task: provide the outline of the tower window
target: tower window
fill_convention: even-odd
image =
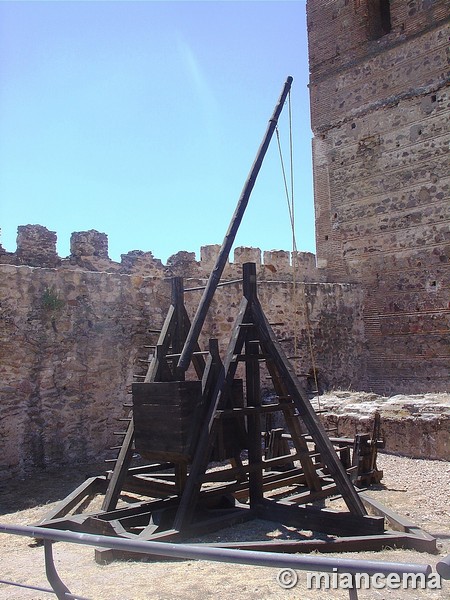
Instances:
[[[391,30],[391,23],[390,4],[390,0],[380,0],[380,19],[381,23],[382,35],[389,33]]]
[[[374,0],[369,2],[368,6],[369,8],[369,37],[372,39],[378,39],[387,34],[391,31],[391,21],[390,0]]]

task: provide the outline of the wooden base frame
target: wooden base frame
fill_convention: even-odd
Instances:
[[[185,370],[179,368],[178,362],[190,325],[183,299],[183,284],[180,278],[173,279],[172,302],[143,382],[134,384],[132,411],[114,469],[108,475],[87,480],[45,517],[39,526],[149,540],[182,541],[253,519],[277,522],[311,534],[299,540],[233,542],[225,547],[291,552],[371,550],[399,546],[431,552],[436,550],[436,540],[405,520],[357,492],[351,479],[362,481],[358,456],[350,457],[350,444],[328,436],[263,312],[257,296],[255,264],[246,263],[243,276],[243,295],[224,360],[219,355],[217,340],[210,340],[208,350],[203,352],[196,342],[192,356],[194,379],[187,379]],[[263,429],[264,416],[274,413],[281,416],[284,428],[267,432]],[[269,405],[262,402],[261,379],[263,374],[272,381],[273,391]],[[101,511],[88,513],[82,510],[91,496],[104,494]],[[334,511],[325,507],[325,498],[338,495],[345,501],[346,511]],[[96,559],[102,562],[118,557],[117,551],[97,550]],[[132,467],[132,458],[136,452],[146,457],[149,463]],[[128,494],[134,502],[118,507],[119,499]],[[395,531],[386,531],[385,521],[395,526]],[[369,448],[359,438],[355,447]],[[379,442],[375,438],[370,445],[373,450]],[[369,461],[374,468],[374,456]]]

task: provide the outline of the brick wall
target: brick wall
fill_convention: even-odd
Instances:
[[[390,1],[391,30],[383,36],[376,21],[377,3],[364,0],[309,0],[307,4],[311,75],[310,79],[316,219],[317,263],[324,271],[327,281],[358,281],[367,292],[364,313],[369,354],[369,389],[382,393],[444,391],[450,388],[450,203],[449,196],[450,174],[450,120],[449,71],[450,7],[447,1]]]

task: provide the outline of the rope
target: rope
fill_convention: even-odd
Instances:
[[[298,266],[298,254],[295,231],[294,194],[294,177],[293,154],[293,137],[292,116],[291,95],[289,91],[288,98],[289,132],[290,177],[290,194],[289,192],[285,168],[278,127],[276,127],[276,134],[286,198],[291,226],[292,238],[293,270],[293,297],[294,315],[297,313],[298,303],[297,278]],[[312,336],[309,316],[309,312],[305,288],[304,300],[305,316],[308,344],[315,385],[318,396],[318,406],[320,410],[320,397]],[[294,355],[297,356],[298,352],[298,336],[297,321],[294,317]]]

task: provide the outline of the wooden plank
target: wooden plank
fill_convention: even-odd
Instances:
[[[149,561],[160,561],[167,560],[167,557],[155,555],[145,555],[141,553],[131,552],[127,552],[104,548],[95,548],[95,561],[99,564],[105,565],[115,560],[140,560],[145,559]],[[168,530],[168,531],[147,536],[147,537],[153,541],[173,541],[181,539],[180,532],[173,530]],[[137,537],[138,540],[143,538]]]
[[[138,477],[132,477],[125,480],[122,487],[123,491],[133,492],[141,495],[145,495],[150,497],[163,498],[169,496],[175,495],[177,491],[174,483],[165,483],[147,479],[143,479]]]
[[[78,514],[76,515],[64,516],[64,517],[52,519],[51,521],[46,521],[38,524],[38,527],[49,528],[61,530],[68,530],[77,532],[81,532],[86,531],[84,524],[85,521],[93,515]],[[37,540],[39,538],[36,536]]]
[[[359,495],[371,514],[383,516],[393,529],[399,531],[412,535],[417,539],[417,544],[421,539],[427,548],[434,548],[434,552],[436,549],[436,539],[419,527],[409,519],[403,516],[364,493]],[[430,551],[429,549],[425,551]]]
[[[291,506],[283,505],[274,501],[265,500],[262,506],[258,508],[257,515],[261,518],[282,523],[303,529],[339,535],[364,535],[370,533],[376,534],[384,532],[384,521],[383,517],[358,516],[352,513],[348,513],[336,512],[323,509],[322,510],[311,507]]]
[[[136,428],[136,436],[147,436],[162,437],[164,438],[172,434],[179,435],[189,434],[191,430],[185,419],[179,419],[175,417],[173,421],[173,426],[171,426],[170,419],[166,417],[166,422],[159,427],[157,422],[153,424],[150,419],[146,419],[141,423],[139,425],[139,429]]]
[[[201,397],[201,382],[194,379],[194,381],[148,382],[132,383],[133,400],[133,406],[139,406],[144,404],[160,406],[171,405],[181,405],[193,403],[195,404],[198,398]]]
[[[185,329],[184,314],[184,294],[183,277],[174,277],[172,280],[172,304],[175,309],[175,315],[174,315],[176,326],[172,334],[171,343],[172,348],[170,353],[176,353],[181,352],[187,333]],[[184,371],[177,369],[176,364],[172,364],[171,369],[174,379],[179,380],[184,380],[185,378]]]
[[[291,496],[285,496],[291,492],[284,490],[270,495],[270,500],[292,505],[301,504],[308,502],[313,502],[333,494],[332,488],[324,488],[317,491],[311,490],[306,484],[306,479],[304,473],[300,475],[289,477],[282,479],[280,473],[280,478],[276,481],[267,481],[264,477],[263,490],[267,492],[283,488],[294,487],[298,488],[303,487],[303,492],[296,492],[292,489],[292,496],[305,497],[302,501],[289,502]],[[244,486],[233,492],[236,499],[242,500],[248,497],[248,491]],[[335,485],[334,482],[328,485]]]
[[[248,481],[239,480],[234,483],[227,483],[207,488],[201,490],[201,497],[205,497],[232,494],[238,499],[243,499],[248,497]],[[275,488],[284,487],[291,487],[300,484],[300,485],[305,483],[305,477],[303,473],[289,477],[289,472],[285,472],[278,474],[278,480],[275,480],[273,474],[265,475],[263,482],[263,489],[269,491]]]
[[[152,436],[149,438],[142,438],[137,440],[136,449],[144,458],[155,460],[157,456],[161,456],[161,460],[166,460],[170,459],[175,462],[187,462],[191,459],[188,453],[190,445],[190,438],[187,434],[184,436]]]
[[[228,459],[235,460],[239,458],[242,450],[248,448],[248,443],[245,416],[241,414],[236,416],[233,420],[228,419],[226,420],[218,419],[217,436],[215,440],[212,454],[210,460],[214,462],[221,462]],[[231,388],[224,388],[223,401],[220,406],[227,407],[223,410],[241,408],[244,404],[243,379],[233,379],[231,383]]]
[[[276,468],[270,470],[270,472],[264,474],[264,483],[278,482],[280,485],[280,487],[288,486],[297,483],[305,483],[306,479],[302,468],[298,467],[294,467],[294,468],[287,471],[282,470],[281,472],[277,472]]]
[[[237,407],[230,409],[218,410],[216,414],[218,418],[233,418],[237,416],[257,413],[261,414],[280,411],[285,410],[286,406],[285,404],[277,403],[267,404],[259,406],[253,406]]]
[[[127,506],[107,512],[102,512],[97,515],[100,518],[104,520],[120,520],[136,516],[147,515],[153,512],[170,508],[177,507],[179,500],[174,496],[162,499],[152,500],[148,500],[141,502],[137,502]]]
[[[127,531],[122,522],[118,520],[112,520],[107,522],[103,522],[110,527],[111,527],[112,531],[110,534],[106,533],[103,535],[110,535],[124,538],[129,539],[135,539],[139,534],[132,532]],[[148,527],[155,530],[155,526],[152,523]],[[146,529],[143,526],[142,529]]]
[[[213,481],[227,481],[229,476],[235,476],[243,472],[248,473],[263,469],[272,469],[272,468],[298,459],[297,455],[290,454],[285,456],[269,459],[264,459],[258,462],[251,464],[242,465],[242,467],[230,468],[209,472],[202,476],[200,480],[203,483]],[[289,471],[283,473],[284,478],[288,475]],[[227,479],[221,479],[223,474]]]
[[[209,406],[219,372],[223,367],[219,351],[219,344],[217,339],[209,339],[209,355],[205,367],[201,381],[202,385],[202,392],[203,404],[198,413],[198,416],[194,419],[192,431],[192,441],[190,451],[191,456],[195,455],[198,442],[202,430],[207,422]]]
[[[205,543],[200,545],[206,547],[231,548],[252,551],[293,553],[300,553],[304,554],[317,551],[323,553],[380,551],[387,547],[409,549],[424,552],[433,553],[433,550],[409,534],[393,533],[388,532],[384,534],[353,536],[345,536],[327,540],[314,539],[294,540],[253,541],[212,543]],[[101,564],[107,564],[114,560],[124,560],[143,559],[145,555],[124,553],[102,549],[96,549],[96,555],[95,560]],[[148,560],[167,561],[167,557],[148,557]],[[165,539],[164,541],[174,541],[178,538],[174,536]]]
[[[253,508],[262,502],[263,496],[263,470],[262,453],[260,428],[260,420],[259,415],[252,415],[247,417],[248,437],[248,442],[249,446],[248,450],[249,464],[249,490],[250,506]]]
[[[319,499],[325,498],[334,494],[338,490],[334,482],[333,483],[323,486],[321,490],[317,491],[312,491],[310,490],[299,493],[296,493],[288,496],[278,501],[282,504],[290,505],[294,505],[303,504],[315,501]]]
[[[38,522],[38,525],[43,525],[51,521],[65,516],[83,500],[98,493],[104,493],[107,483],[105,476],[95,476],[87,479],[46,514],[42,520]]]
[[[194,351],[192,355],[192,362],[197,376],[199,380],[202,380],[206,367],[206,362],[197,341],[194,345]],[[185,341],[191,326],[191,323],[184,304],[183,305],[182,311],[183,319],[183,324],[185,335],[183,341]]]
[[[235,355],[233,359],[239,362],[248,362],[246,361],[252,362],[255,358],[258,360],[265,360],[268,356],[264,354],[257,354],[253,357],[246,353],[247,354],[243,354]]]
[[[141,456],[147,460],[164,462],[169,461],[174,464],[177,464],[181,462],[189,462],[190,458],[190,454],[170,451],[160,451],[151,450],[147,451],[142,451]]]
[[[158,462],[153,464],[134,466],[136,467],[131,467],[128,471],[129,474],[135,474],[158,473],[158,476],[160,476],[160,471],[163,471],[173,469],[173,465],[171,462],[161,463]]]
[[[160,334],[158,340],[155,354],[145,376],[145,382],[150,382],[158,380],[162,380],[160,376],[164,367],[168,368],[167,363],[164,357],[168,352],[173,334],[177,325],[176,320],[176,308],[172,303],[169,308]]]
[[[158,418],[146,411],[135,411],[135,424],[136,434],[139,432],[149,435],[154,434],[166,435],[172,432],[180,432],[189,431],[189,426],[191,418],[191,414],[186,416],[177,414],[176,408],[171,415],[168,410],[166,409],[165,421],[160,423],[158,422]],[[157,415],[163,414],[158,411]]]
[[[208,516],[207,512],[205,517],[201,519],[197,519],[183,530],[183,535],[186,537],[194,537],[215,532],[224,528],[234,526],[245,522],[254,518],[255,515],[248,505],[241,505],[240,507],[226,510],[228,511],[209,511],[211,516]],[[213,514],[216,512],[221,513],[216,516]]]

